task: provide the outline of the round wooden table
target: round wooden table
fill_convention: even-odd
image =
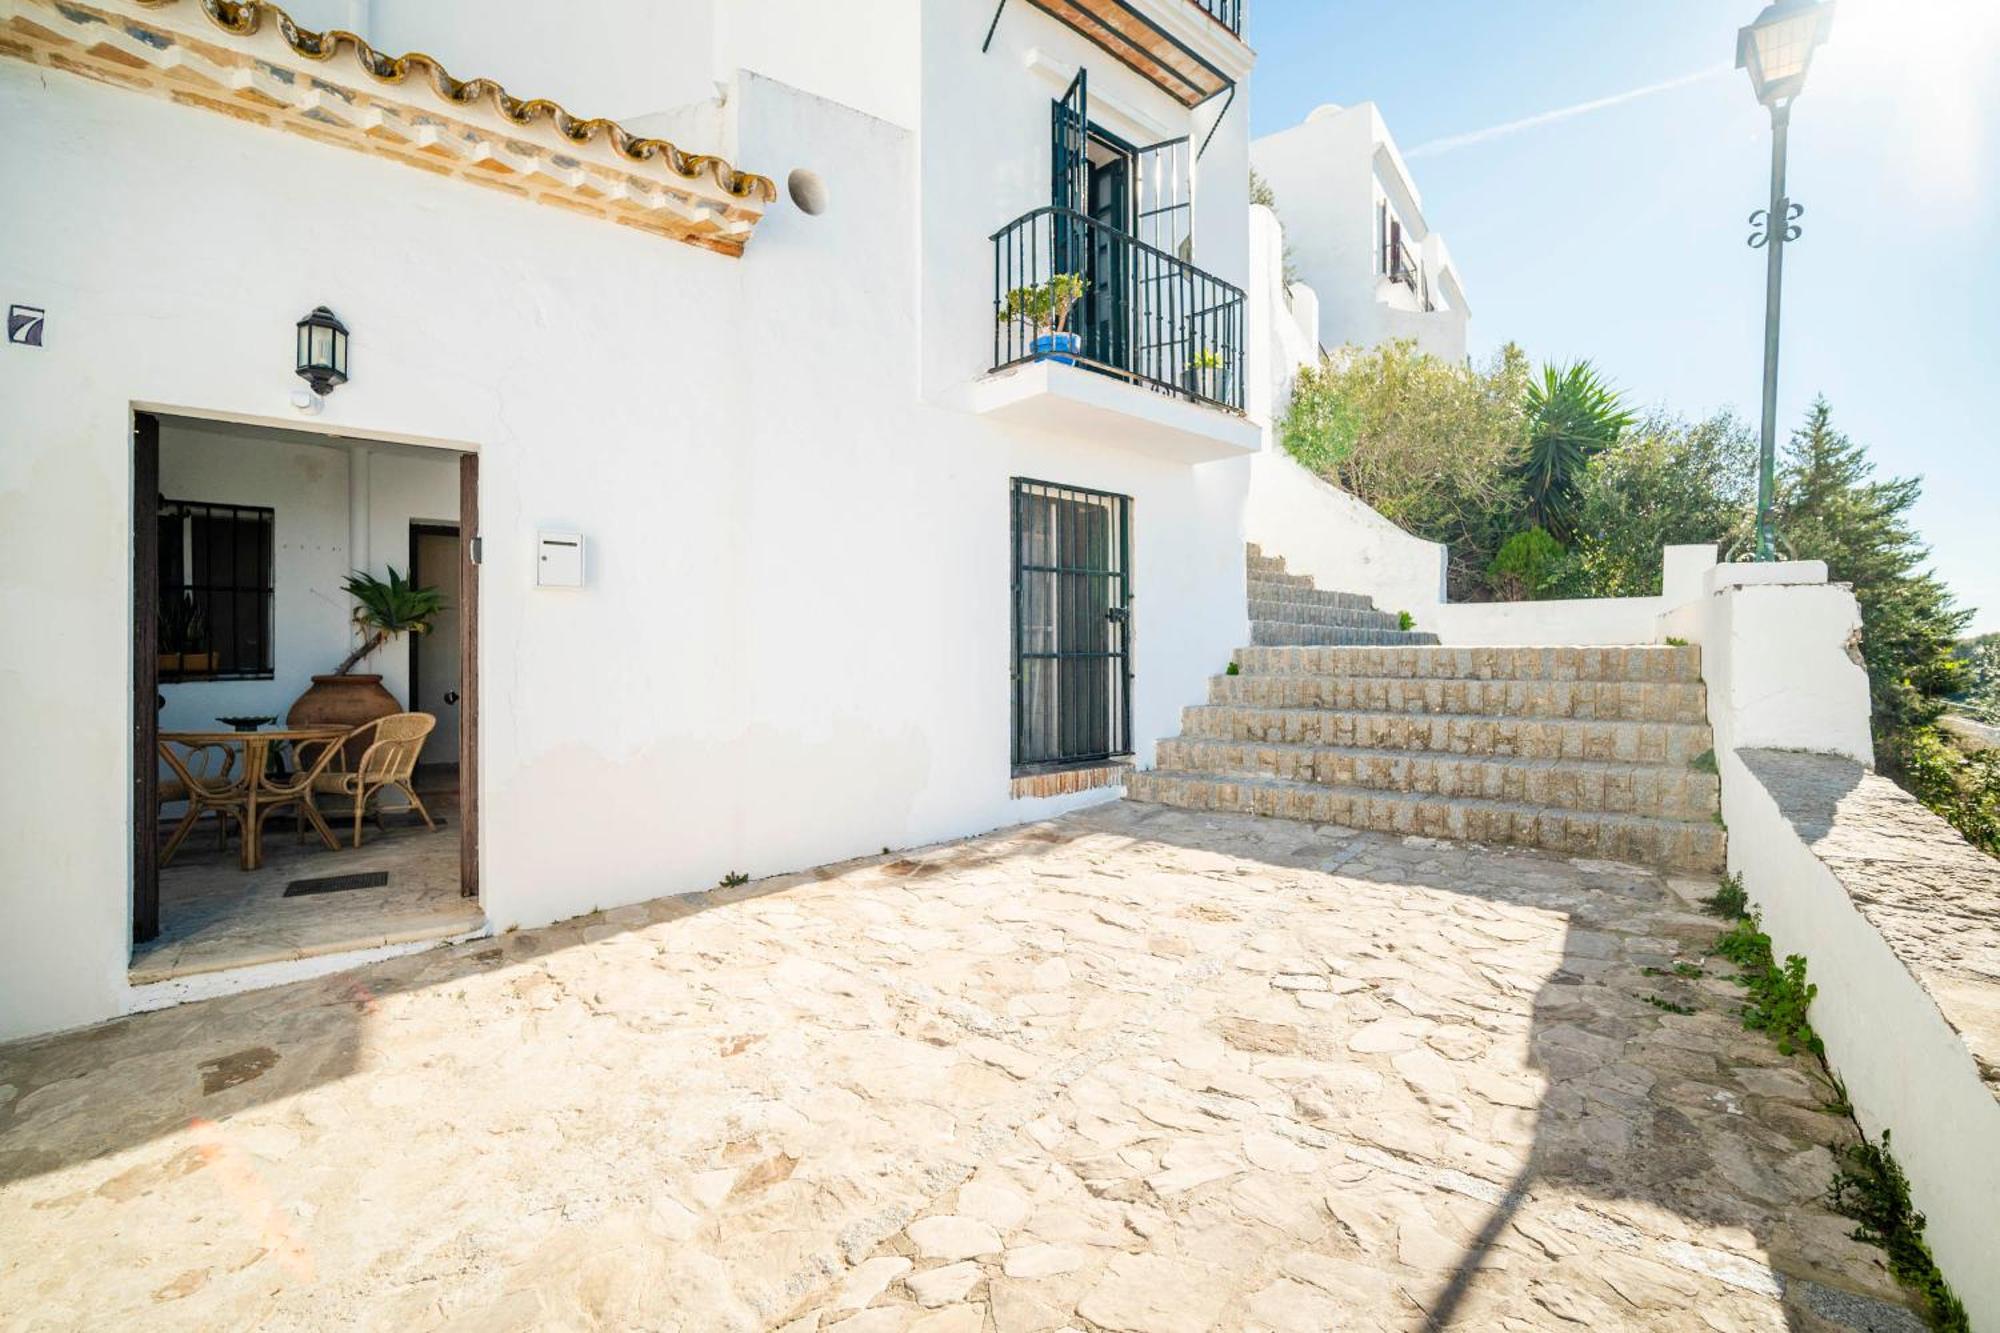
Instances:
[[[184,731],[160,732],[159,752],[190,792],[189,810],[167,847],[163,858],[172,856],[204,808],[238,819],[241,834],[241,868],[247,872],[262,866],[261,838],[263,819],[276,807],[293,803],[318,832],[330,850],[338,850],[338,842],[309,799],[312,781],[339,746],[330,744],[317,762],[296,762],[290,778],[274,779],[267,770],[272,747],[284,742],[336,741],[348,734],[346,727],[283,728],[253,731]],[[244,752],[241,776],[223,783],[199,780],[172,749],[175,745],[189,747],[240,746]]]

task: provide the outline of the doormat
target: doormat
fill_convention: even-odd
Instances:
[[[295,880],[288,884],[282,896],[289,897],[329,893],[371,887],[387,886],[388,872],[366,872],[359,873]]]

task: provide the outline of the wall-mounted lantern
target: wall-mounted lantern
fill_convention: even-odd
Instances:
[[[324,395],[348,380],[348,354],[349,332],[334,313],[321,305],[297,322],[297,374],[308,382],[318,394]]]

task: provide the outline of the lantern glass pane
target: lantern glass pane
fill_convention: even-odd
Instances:
[[[332,341],[334,369],[344,377],[347,370],[347,358],[348,338],[346,334],[336,332]]]
[[[311,327],[310,352],[308,364],[316,368],[326,368],[332,366],[332,349],[333,333],[331,329],[316,324]]]
[[[307,368],[310,364],[309,359],[309,326],[301,323],[297,328],[297,342],[296,365],[301,369]]]
[[[1762,81],[1773,84],[1799,77],[1809,64],[1818,33],[1821,17],[1817,11],[1778,20],[1754,30],[1755,56]]]

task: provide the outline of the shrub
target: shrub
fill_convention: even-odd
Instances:
[[[1517,601],[1538,597],[1552,584],[1565,554],[1563,547],[1541,527],[1534,527],[1510,537],[1502,546],[1488,567],[1487,573],[1495,590],[1503,600]]]

